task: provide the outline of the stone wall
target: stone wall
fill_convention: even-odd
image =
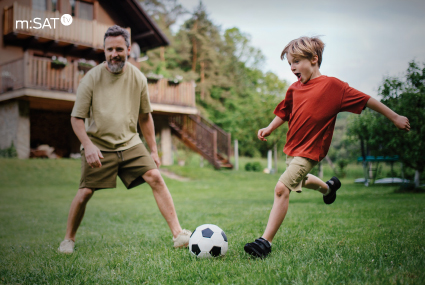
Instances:
[[[29,107],[29,102],[25,101],[16,100],[5,102],[0,104],[0,149],[5,149],[10,147],[13,143],[16,149],[19,158],[28,158],[30,151],[30,130]]]

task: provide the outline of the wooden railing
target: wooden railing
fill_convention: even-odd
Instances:
[[[184,142],[190,147],[202,155],[218,170],[221,166],[220,156],[228,161],[230,160],[231,150],[230,134],[225,132],[220,128],[199,115],[176,115],[171,117],[170,118],[170,124],[174,130],[178,132]]]
[[[60,68],[53,68],[51,59],[47,58],[31,56],[26,53],[23,58],[0,65],[0,94],[10,91],[26,87],[39,89],[63,91],[75,94],[79,83],[84,75],[82,71],[79,70],[77,62],[69,63],[65,66]],[[195,102],[195,90],[193,82],[185,82],[169,85],[167,80],[163,79],[155,83],[149,83],[148,87],[150,95],[150,99],[152,103],[196,107]]]
[[[193,82],[182,82],[178,84],[173,83],[169,84],[167,79],[160,79],[155,83],[149,83],[148,85],[151,103],[159,103],[173,105],[178,105],[196,107],[195,96],[195,88]]]
[[[222,129],[202,116],[197,116],[191,115],[192,119],[200,122],[217,132],[217,149],[218,153],[225,157],[230,157],[232,152],[231,145],[231,134],[226,132]]]
[[[109,26],[98,22],[96,20],[90,21],[73,17],[73,21],[71,25],[65,26],[61,23],[60,19],[62,15],[57,11],[55,12],[35,10],[28,6],[22,5],[15,2],[12,6],[5,8],[4,13],[4,26],[3,35],[6,35],[10,33],[22,33],[41,37],[53,40],[56,40],[98,48],[103,48],[103,38],[105,33]],[[44,24],[47,18],[49,26]],[[36,23],[34,23],[34,18],[39,18]],[[40,23],[43,28],[38,28],[41,26],[37,23]],[[53,20],[53,18],[57,18],[57,20]]]
[[[0,83],[0,93],[2,93],[24,87],[24,76],[22,76],[24,73],[24,59],[19,59],[0,65],[0,74],[1,78]]]

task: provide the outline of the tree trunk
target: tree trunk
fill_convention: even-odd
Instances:
[[[163,47],[160,47],[160,58],[161,62],[165,62],[165,47],[161,46]]]
[[[335,172],[335,167],[333,163],[329,157],[327,156],[325,156],[325,158],[328,163],[334,172]]]
[[[200,69],[201,67],[200,73],[201,93],[200,95],[202,100],[205,100],[205,84],[204,86],[205,80],[204,63],[204,61],[201,61],[200,64]]]
[[[415,169],[415,174],[414,178],[415,188],[421,187],[420,186],[420,173],[421,175],[420,171],[416,170]]]
[[[318,164],[318,176],[319,178],[323,178],[323,169],[322,164],[320,161]]]
[[[195,35],[193,35],[192,38],[193,57],[192,60],[192,71],[196,72],[197,54],[197,43]],[[197,30],[197,27],[198,21],[196,20],[194,24],[193,30],[195,34]]]

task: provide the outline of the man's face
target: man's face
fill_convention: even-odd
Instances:
[[[130,51],[130,47],[127,47],[123,36],[118,36],[114,37],[110,36],[105,39],[105,49],[104,47],[105,57],[108,65],[108,69],[113,73],[121,73],[126,62],[128,55]]]

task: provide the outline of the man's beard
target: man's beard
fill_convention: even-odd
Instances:
[[[109,70],[113,73],[118,73],[122,72],[124,66],[126,62],[126,59],[123,60],[125,61],[121,61],[121,57],[119,60],[120,60],[119,62],[114,64],[109,61],[107,61],[108,66]]]

